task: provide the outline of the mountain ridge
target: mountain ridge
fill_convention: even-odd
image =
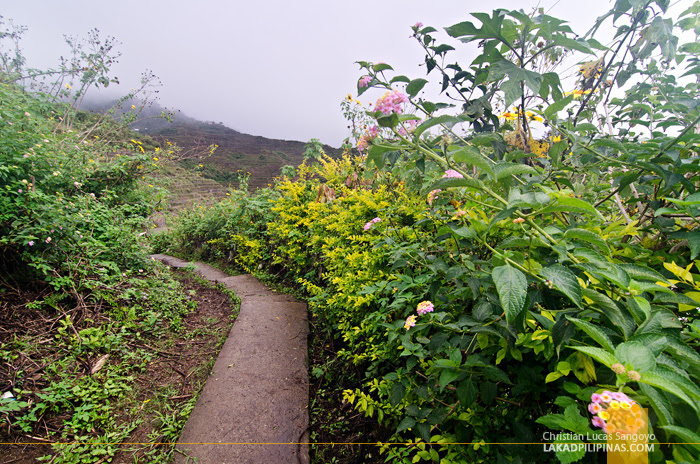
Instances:
[[[152,103],[137,111],[137,120],[129,124],[131,128],[141,134],[149,136],[164,147],[168,142],[176,144],[186,152],[203,154],[180,162],[183,167],[200,172],[202,176],[206,177],[228,186],[238,187],[242,176],[249,176],[248,185],[252,190],[270,185],[273,179],[281,174],[282,167],[289,166],[296,167],[302,163],[308,142],[267,138],[263,136],[246,134],[225,126],[222,122],[202,121],[191,117],[178,110],[167,110],[157,103]],[[138,104],[127,101],[115,106],[115,102],[97,104],[93,102],[85,107],[88,111],[104,111],[108,108],[115,108],[115,117],[126,116],[129,111],[122,108],[132,108]],[[321,145],[326,154],[334,158],[340,156],[344,150],[325,145]],[[218,145],[213,154],[208,154],[207,146]],[[163,113],[169,114],[170,121],[162,117]]]

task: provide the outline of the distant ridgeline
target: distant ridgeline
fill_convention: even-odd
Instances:
[[[239,187],[239,174],[246,175],[250,172],[249,185],[250,190],[265,187],[272,182],[273,178],[281,174],[281,168],[286,165],[295,167],[302,163],[306,142],[273,139],[241,133],[225,126],[221,123],[200,121],[178,111],[172,115],[172,123],[159,116],[165,109],[154,102],[141,110],[137,120],[129,125],[132,129],[151,136],[163,146],[169,141],[183,148],[185,152],[190,151],[206,152],[206,147],[214,144],[219,145],[213,155],[202,158],[191,158],[182,162],[183,167],[201,172],[202,176],[216,181],[224,185]],[[100,111],[113,106],[115,102],[108,104],[87,103],[83,108],[90,111]],[[325,145],[322,147],[327,155],[336,158],[342,154],[342,150]],[[124,102],[122,108],[131,108],[131,102]]]

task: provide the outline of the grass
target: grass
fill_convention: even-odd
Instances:
[[[139,279],[113,296],[113,305],[102,301],[89,306],[79,315],[70,312],[58,302],[48,302],[40,296],[24,302],[14,301],[8,315],[13,321],[14,333],[0,336],[0,357],[7,372],[2,376],[11,380],[16,401],[0,403],[0,421],[3,425],[0,435],[0,454],[15,462],[86,463],[104,462],[123,463],[163,463],[172,457],[174,445],[222,346],[241,302],[229,290],[223,291],[185,271],[175,274],[158,267],[157,275]],[[38,444],[29,448],[7,444],[27,442]]]

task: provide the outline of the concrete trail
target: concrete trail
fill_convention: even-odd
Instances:
[[[308,396],[309,392],[307,338],[308,334],[307,306],[287,295],[275,293],[250,275],[230,276],[206,264],[196,263],[200,275],[213,282],[219,282],[235,292],[242,300],[239,315],[236,320],[178,442],[174,464],[196,463],[203,464],[280,463],[309,463],[308,436]],[[185,267],[190,263],[165,255],[153,255],[154,258],[174,267]]]

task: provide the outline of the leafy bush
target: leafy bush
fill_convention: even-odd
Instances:
[[[427,101],[422,91],[430,80],[389,74],[394,70],[386,63],[359,62],[365,74],[357,83],[360,94],[373,87],[388,90],[365,116],[345,107],[348,116],[359,119],[353,139],[365,157],[333,161],[317,156],[318,164],[303,168],[297,181],[282,179],[262,197],[258,217],[247,223],[241,214],[255,199],[241,197],[183,224],[173,235],[189,237],[180,243],[216,244],[217,254],[250,268],[256,263],[276,266],[308,291],[312,308],[344,341],[343,359],[363,367],[367,377],[344,397],[357,409],[396,430],[393,442],[381,448],[391,462],[492,462],[579,461],[585,451],[564,450],[544,456],[541,447],[514,444],[540,442],[549,430],[593,437],[598,427],[610,433],[620,431],[604,408],[611,404],[648,408],[650,441],[657,443],[650,461],[697,462],[700,437],[700,374],[698,296],[698,200],[698,83],[684,77],[698,74],[698,49],[694,43],[680,44],[673,29],[697,33],[698,2],[675,19],[664,17],[669,2],[660,1],[616,2],[614,10],[598,19],[589,36],[577,37],[563,21],[541,13],[498,10],[446,28],[447,34],[467,44],[477,42],[481,53],[467,66],[451,61],[452,45],[437,43],[437,29],[416,24],[413,33],[426,54],[426,69],[452,98],[447,103]],[[568,93],[557,69],[573,58],[580,60],[580,80]],[[603,46],[593,35],[611,18],[618,28],[612,46]],[[377,124],[361,131],[368,118]]]

